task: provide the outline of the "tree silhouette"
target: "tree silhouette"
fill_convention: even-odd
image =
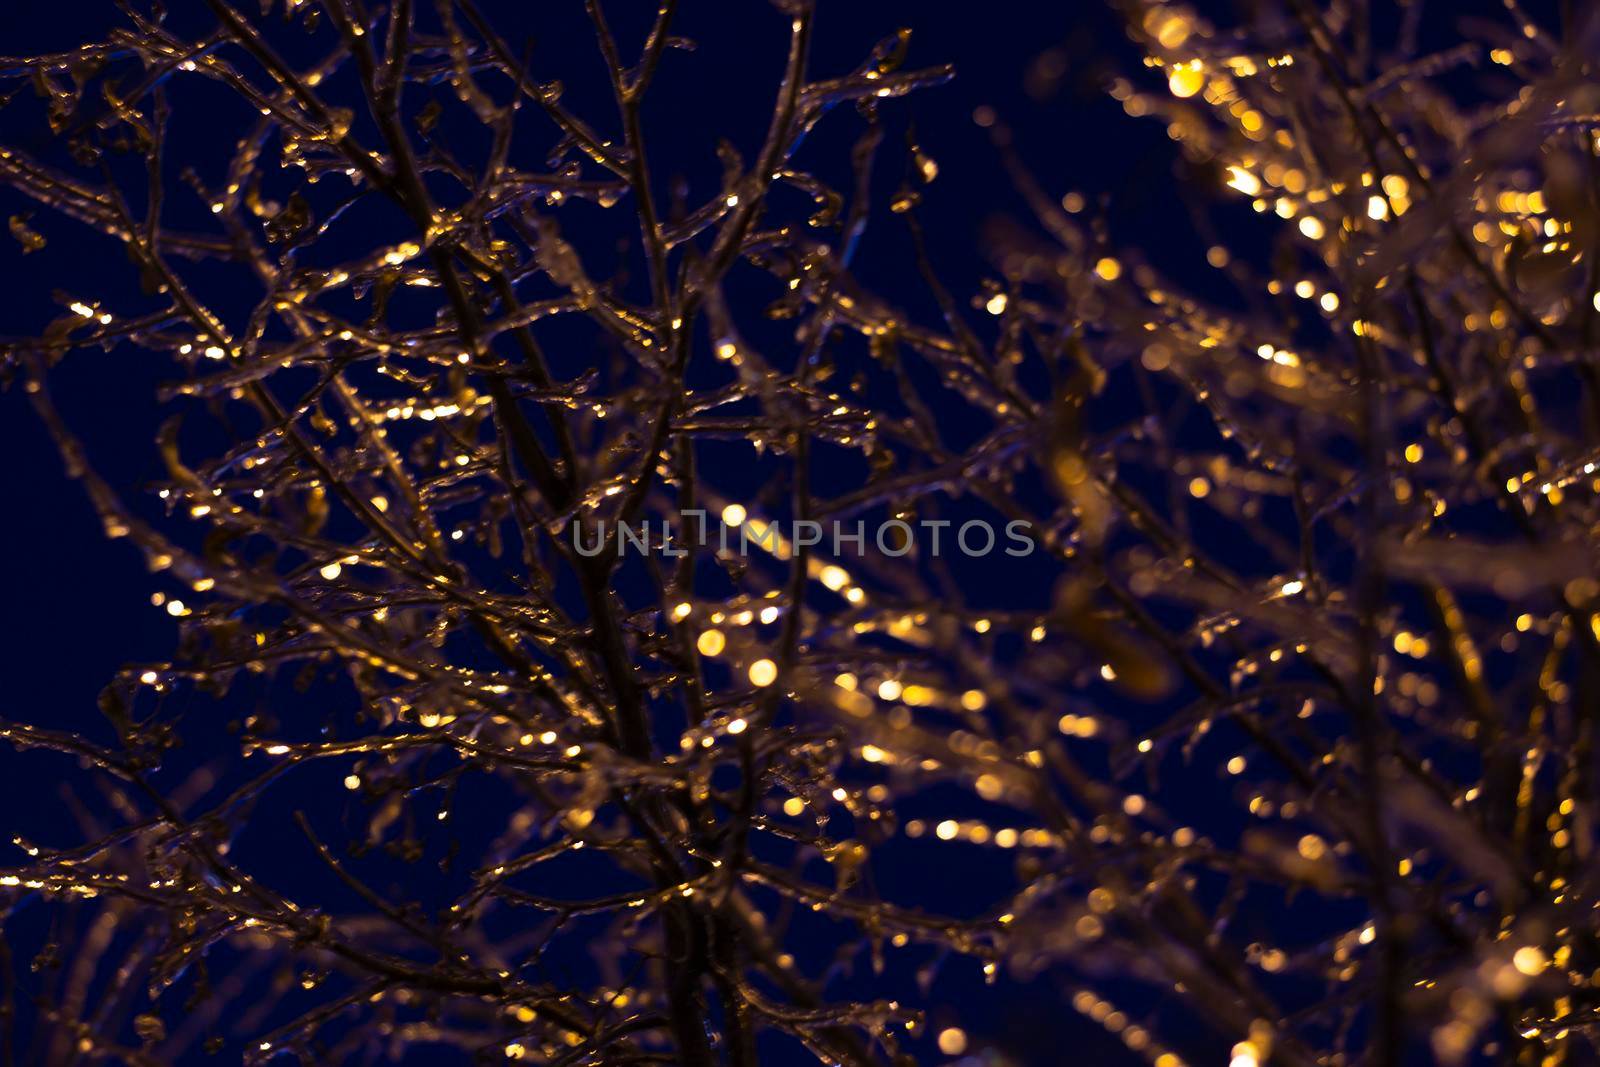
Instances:
[[[992,282],[966,295],[943,286],[922,238],[939,221],[936,159],[886,136],[885,110],[952,71],[907,67],[904,30],[848,71],[812,69],[813,4],[776,0],[757,23],[788,51],[766,84],[771,124],[753,151],[722,143],[719,182],[667,181],[650,162],[703,116],[647,107],[663,68],[697,62],[667,0],[639,40],[586,3],[613,106],[578,108],[474,0],[264,2],[258,15],[210,0],[196,25],[129,3],[114,34],[64,54],[0,60],[5,82],[43,103],[61,156],[0,149],[0,179],[41,208],[10,223],[24,251],[87,226],[121,243],[144,294],[136,305],[63,287],[51,329],[0,350],[106,527],[142,552],[183,635],[171,662],[131,665],[103,691],[104,738],[5,719],[0,737],[76,759],[83,840],[22,846],[0,894],[46,902],[56,932],[36,967],[57,974],[31,1006],[34,1062],[174,1063],[199,1048],[324,1064],[459,1055],[559,1064],[753,1064],[801,1048],[823,1064],[914,1063],[930,1054],[924,1002],[856,994],[889,959],[1055,981],[1137,1061],[1289,1065],[1588,1061],[1595,1056],[1595,716],[1600,707],[1596,181],[1596,16],[1572,8],[1554,30],[1518,10],[1436,41],[1446,21],[1415,4],[1274,4],[1225,31],[1181,3],[1124,5],[1147,66],[1109,86],[1130,115],[1162,118],[1207,209],[1243,199],[1263,218],[1186,284],[1112,241],[1092,205],[1023,168],[997,115],[978,114],[1036,219],[989,232]],[[149,494],[102,478],[48,388],[56,363],[92,347],[168,359],[176,375],[158,445],[168,474]],[[1009,884],[980,915],[943,914],[880,889],[881,868],[912,841]],[[971,525],[1027,530],[1028,565],[1052,587],[1042,612],[973,595]],[[875,294],[852,268],[867,222],[907,232],[929,315]],[[167,131],[202,91],[249,107],[212,176]],[[329,893],[290,891],[274,865],[234,858],[241,836],[290,820]],[[801,139],[825,121],[855,136],[844,183],[802,169]],[[782,472],[753,497],[729,490],[731,470],[756,460]],[[959,1056],[969,1037],[952,1025],[933,1044]],[[874,195],[885,167],[904,175],[891,199]]]

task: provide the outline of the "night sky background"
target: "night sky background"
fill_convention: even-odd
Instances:
[[[921,209],[933,260],[951,291],[964,301],[997,273],[985,258],[985,231],[1007,217],[1032,225],[973,109],[988,105],[1009,130],[1017,152],[1053,197],[1077,190],[1104,216],[1112,238],[1202,295],[1225,299],[1203,253],[1222,234],[1237,252],[1265,239],[1246,205],[1216,203],[1213,177],[1188,174],[1158,121],[1129,118],[1104,89],[1117,73],[1146,77],[1114,11],[1094,2],[875,0],[823,0],[811,68],[813,75],[851,70],[877,41],[903,25],[914,29],[908,67],[955,63],[955,82],[895,102],[885,110],[892,139],[914,125],[917,142],[940,166]],[[95,696],[120,666],[171,656],[177,624],[149,601],[157,586],[130,545],[110,542],[17,387],[0,396],[0,559],[6,560],[5,639],[0,642],[0,713],[20,720],[102,736]],[[654,109],[704,117],[703,138],[654,143],[657,173],[715,174],[714,136],[725,135],[749,151],[764,134],[785,36],[780,15],[753,0],[685,3],[678,32],[699,42],[697,54],[673,55],[652,95]],[[155,393],[174,368],[149,353],[121,349],[71,355],[54,375],[56,399],[103,474],[128,497],[165,474],[153,438],[164,413]],[[974,964],[954,960],[941,970],[930,1001],[959,1006],[977,1064],[986,1046],[1003,1050],[1013,1063],[1133,1064],[1143,1060],[1066,1004],[1071,992],[1048,979],[984,984]],[[0,241],[0,336],[33,335],[61,312],[50,292],[68,279],[74,294],[137,298],[137,275],[114,243],[38,212],[49,247],[25,258],[15,241]],[[533,37],[532,63],[541,78],[561,77],[574,111],[610,117],[611,103],[579,0],[485,0],[484,8],[513,42]],[[0,749],[0,810],[5,830],[47,843],[71,843],[78,835],[64,792],[62,760]],[[877,212],[855,266],[865,285],[930,321],[934,314],[910,260],[904,231],[885,208],[901,175],[897,142],[887,139],[880,164]],[[118,19],[110,0],[0,4],[0,53],[16,56],[58,50],[104,34]],[[1004,887],[910,854],[894,874],[931,906],[969,914],[986,908]],[[241,116],[181,102],[169,155],[214,180]],[[848,175],[849,148],[861,122],[845,114],[826,119],[801,158],[821,174]],[[289,826],[250,841],[266,857],[281,849],[281,885],[321,884],[328,878]],[[36,103],[25,93],[0,112],[0,139],[39,155],[52,150]],[[974,571],[999,607],[1035,608],[1046,591],[1020,570]],[[25,906],[7,927],[26,990],[27,960],[47,938],[45,909]],[[731,493],[760,486],[761,470],[706,466],[705,478]],[[1225,1057],[1224,1041],[1164,1027],[1164,1037],[1194,1039],[1185,1051]],[[892,967],[880,991],[912,999],[912,975]],[[277,806],[314,805],[327,794],[290,784]],[[1135,1013],[1150,1006],[1112,980],[1102,989]],[[629,37],[629,3],[609,4],[620,36]],[[32,207],[3,190],[0,216]],[[206,17],[195,3],[178,0],[174,18]],[[469,826],[472,812],[458,804],[455,826]],[[955,1021],[934,1010],[930,1030]],[[942,1061],[927,1043],[919,1053]]]

